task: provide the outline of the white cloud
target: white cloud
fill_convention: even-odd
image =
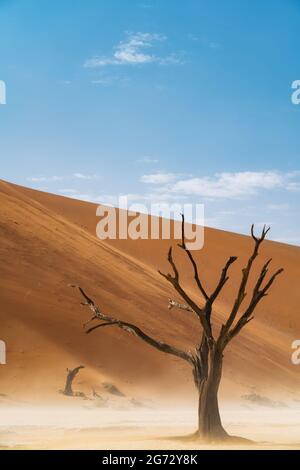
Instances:
[[[130,80],[131,79],[127,76],[123,74],[113,74],[104,69],[102,69],[97,71],[97,76],[92,78],[91,83],[94,85],[102,86],[106,87],[117,84],[123,86],[121,85],[126,85]]]
[[[173,53],[165,57],[160,57],[150,52],[150,49],[154,47],[155,43],[162,42],[167,39],[165,35],[154,33],[148,33],[138,32],[136,33],[127,33],[127,38],[119,43],[115,48],[113,55],[109,57],[103,56],[102,57],[96,56],[85,61],[84,67],[89,68],[103,67],[110,65],[138,65],[156,62],[162,65],[182,63],[180,59],[177,55]]]
[[[287,187],[286,189],[293,192],[300,192],[300,182],[289,182],[287,183]]]
[[[130,193],[102,194],[88,193],[82,194],[75,190],[69,189],[63,190],[57,190],[58,193],[72,198],[105,205],[115,206],[119,206],[120,198],[126,197],[129,205],[143,203],[150,206],[151,204],[176,203],[180,204],[187,199],[186,196],[179,196],[171,193],[158,191],[156,192],[149,192],[140,194],[138,193]]]
[[[55,176],[46,176],[42,175],[31,177],[27,177],[26,180],[33,183],[48,182],[56,182],[70,180],[78,179],[83,180],[90,180],[97,179],[101,178],[99,176],[95,174],[90,174],[92,175],[80,173],[79,172],[71,175],[59,176],[53,175]]]
[[[216,174],[212,177],[198,177],[181,180],[174,183],[174,185],[169,189],[173,192],[207,197],[216,198],[231,198],[248,196],[254,194],[259,190],[269,190],[283,187],[286,179],[285,175],[276,171],[258,172],[252,172],[249,171],[245,172],[226,173],[226,172]]]
[[[244,198],[248,196],[254,195],[263,190],[274,190],[279,189],[291,192],[300,191],[300,172],[296,171],[288,173],[276,171],[266,171],[258,172],[247,171],[243,172],[227,172],[217,173],[213,176],[191,177],[187,177],[183,178],[183,175],[171,173],[157,173],[141,176],[140,181],[144,183],[160,186],[160,191],[181,195],[197,196],[201,196],[212,200],[220,198]]]
[[[112,84],[114,80],[113,79],[112,77],[106,77],[97,79],[91,81],[92,84],[101,85],[107,86]]]
[[[151,184],[166,184],[171,182],[175,180],[178,176],[178,175],[171,173],[156,173],[152,174],[146,175],[141,176],[140,180],[142,183]]]
[[[27,180],[28,181],[36,183],[39,182],[50,182],[61,181],[65,178],[62,176],[48,176],[50,177],[44,176],[39,176],[35,177],[30,177],[26,178]]]
[[[179,65],[184,63],[183,60],[183,58],[176,53],[171,53],[171,54],[165,57],[157,58],[157,63],[158,61],[160,65]]]
[[[155,41],[164,41],[166,37],[158,34],[140,33],[130,35],[126,41],[122,41],[117,48],[114,55],[115,59],[121,63],[139,63],[137,64],[152,62],[156,59],[154,55],[142,52],[142,49],[148,49],[152,47]]]
[[[98,179],[99,177],[98,175],[94,174],[91,175],[87,174],[78,173],[74,173],[73,176],[74,178],[79,179],[90,180],[94,179]]]

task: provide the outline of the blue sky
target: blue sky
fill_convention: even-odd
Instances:
[[[299,54],[300,46],[300,0],[217,0],[131,0],[59,0],[0,0],[0,79],[5,81],[7,89],[7,105],[0,105],[0,147],[2,178],[26,186],[93,201],[116,203],[118,195],[129,195],[129,202],[166,201],[204,203],[207,225],[248,234],[251,222],[272,224],[271,238],[300,245],[300,220],[299,213],[300,191],[300,105],[291,104],[292,82],[300,78]]]

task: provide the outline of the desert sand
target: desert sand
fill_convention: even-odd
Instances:
[[[70,408],[62,407],[49,408],[31,407],[22,410],[13,408],[6,410],[1,409],[1,415],[0,440],[2,449],[86,449],[113,450],[162,449],[166,450],[175,449],[258,449],[262,450],[273,449],[300,449],[299,433],[300,419],[300,407],[296,410],[288,410],[283,416],[273,410],[244,409],[238,406],[223,406],[222,414],[228,430],[232,435],[243,435],[252,440],[252,444],[202,444],[186,438],[194,431],[196,426],[195,411],[192,407],[129,410],[95,409],[92,405],[80,406],[72,406]]]
[[[166,255],[170,240],[144,240],[100,241],[96,236],[96,205],[29,189],[0,181],[0,231],[1,235],[0,258],[0,338],[7,343],[7,364],[0,367],[0,444],[4,448],[132,448],[170,448],[187,445],[174,440],[166,441],[158,437],[184,434],[194,429],[196,416],[196,397],[190,369],[184,362],[154,350],[139,339],[113,328],[86,335],[81,325],[90,318],[89,311],[80,305],[81,298],[68,284],[79,284],[94,298],[104,311],[137,324],[151,335],[181,348],[192,349],[199,336],[199,325],[189,313],[167,309],[168,297],[180,300],[158,274],[156,269],[167,270]],[[300,367],[291,364],[292,342],[300,337],[300,323],[299,306],[300,248],[268,241],[263,246],[257,269],[271,256],[274,268],[282,267],[286,270],[256,312],[255,318],[231,344],[225,356],[224,374],[220,392],[225,427],[230,431],[272,446],[297,446],[300,441]],[[208,289],[212,289],[228,256],[235,255],[240,258],[231,271],[231,277],[214,311],[217,327],[221,324],[234,298],[241,269],[251,249],[251,238],[210,228],[205,228],[205,247],[196,254],[202,279]],[[74,384],[74,388],[86,394],[87,400],[65,397],[58,391],[64,387],[66,368],[85,365]],[[172,241],[177,262],[181,269],[186,291],[197,296],[190,266]],[[124,394],[127,399],[112,397],[103,387],[103,383],[115,384]],[[79,420],[68,425],[54,421],[54,416],[75,415],[74,406]],[[98,408],[92,398],[93,390],[109,401],[109,405]],[[176,426],[169,427],[177,413],[179,417]],[[52,417],[52,422],[47,422],[46,415]]]

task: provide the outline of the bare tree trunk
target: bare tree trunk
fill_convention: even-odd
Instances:
[[[67,375],[65,387],[64,392],[63,390],[64,395],[70,396],[74,396],[74,393],[72,387],[73,382],[80,369],[84,368],[84,366],[79,366],[74,369],[70,370],[71,369],[67,369]]]
[[[72,375],[71,371],[68,371],[64,392],[65,395],[69,396],[73,396],[72,384],[74,377],[72,377]]]
[[[222,374],[222,352],[215,349],[209,351],[209,365],[207,377],[199,379],[198,392],[199,390],[198,417],[198,429],[196,434],[202,439],[211,441],[216,440],[222,440],[228,436],[222,425],[219,411],[218,398],[218,394],[219,386]]]

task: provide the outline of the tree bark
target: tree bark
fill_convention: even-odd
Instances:
[[[65,387],[64,392],[63,390],[64,395],[70,396],[74,396],[74,393],[72,387],[73,382],[80,369],[84,368],[85,367],[81,365],[72,370],[68,369],[67,370],[67,375]]]
[[[211,441],[222,440],[229,436],[228,435],[223,427],[219,411],[218,398],[218,393],[222,372],[223,355],[221,351],[214,348],[209,350],[209,362],[208,373],[206,377],[199,378],[198,383],[199,398],[198,411],[198,423],[197,436],[203,440]]]

